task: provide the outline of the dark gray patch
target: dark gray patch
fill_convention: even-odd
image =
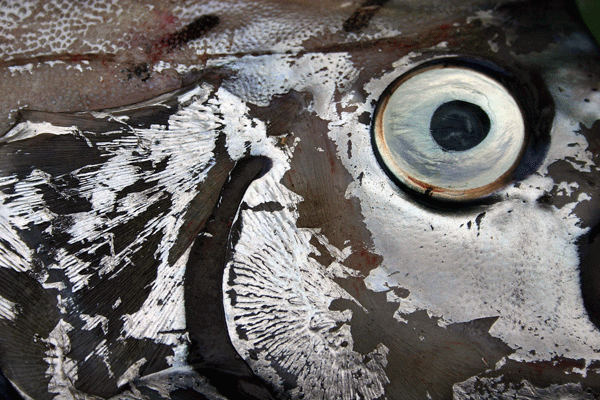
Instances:
[[[543,193],[543,194],[539,196],[537,200],[536,200],[538,204],[545,206],[548,206],[553,205],[553,197],[550,193],[546,192]]]
[[[253,207],[248,207],[243,209],[248,209],[257,212],[276,212],[284,210],[284,206],[280,203],[275,201],[267,201],[269,202],[264,202],[257,205]]]
[[[234,289],[230,289],[230,290],[226,292],[229,297],[229,300],[232,306],[235,306],[237,303],[237,294]],[[247,337],[243,339],[246,339],[247,341]],[[232,278],[235,279],[235,278],[236,277]],[[231,270],[233,270],[232,268]]]
[[[377,11],[389,0],[366,0],[362,5],[357,8],[349,18],[344,21],[343,26],[344,31],[349,32],[357,32],[367,27],[370,21],[374,16]]]
[[[348,140],[347,145],[347,154],[349,159],[353,158],[352,157],[352,141],[350,140]]]
[[[478,214],[476,218],[475,217],[475,222],[477,226],[478,231],[480,230],[480,226],[481,222],[485,216],[486,214],[486,212],[481,212],[483,213]]]
[[[500,5],[497,9],[498,13],[503,13],[510,17],[508,26],[513,29],[516,37],[510,46],[499,40],[497,42],[516,54],[528,54],[534,52],[543,52],[549,45],[558,41],[563,37],[567,36],[580,28],[572,22],[580,19],[574,2],[562,2],[551,3],[539,1],[532,2],[528,1],[519,1]]]
[[[49,210],[56,214],[63,215],[91,211],[92,205],[85,197],[81,196],[78,190],[80,183],[79,179],[70,174],[57,177],[51,177],[49,183],[37,186],[43,193],[44,202],[48,205]]]
[[[370,126],[371,122],[371,115],[370,113],[365,111],[365,112],[361,114],[358,118],[358,122],[368,126]]]
[[[248,104],[252,116],[260,119],[266,122],[267,136],[279,136],[286,135],[291,131],[291,127],[301,111],[307,108],[313,96],[306,93],[302,93],[292,90],[284,95],[276,95],[271,98],[268,106],[264,107],[256,106],[252,104]]]
[[[147,81],[151,76],[147,63],[143,63],[135,65],[120,71],[126,74],[126,80],[131,80],[134,76],[143,82]]]
[[[582,237],[578,240],[578,246],[580,258],[580,282],[583,300],[587,313],[589,319],[600,329],[600,230],[600,225],[596,225],[589,234]]]
[[[100,164],[106,161],[102,151],[96,147],[89,147],[84,138],[68,135],[42,134],[30,139],[0,145],[0,175],[5,176],[15,175],[17,179],[24,180],[35,169],[40,170],[53,176],[60,176],[67,175],[78,169],[91,164]],[[105,136],[105,140],[111,139]]]
[[[394,293],[396,295],[401,298],[406,298],[410,295],[410,291],[408,289],[395,287],[396,288],[392,288],[392,290]]]
[[[24,400],[8,380],[2,371],[0,371],[0,399],[5,400]]]

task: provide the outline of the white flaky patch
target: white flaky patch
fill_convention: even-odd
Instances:
[[[309,256],[317,250],[309,243],[314,234],[310,229],[296,228],[297,213],[294,205],[300,200],[269,175],[261,180],[260,190],[250,190],[246,198],[255,204],[273,200],[285,207],[280,211],[274,212],[243,210],[239,217],[243,224],[242,234],[234,250],[233,258],[225,272],[224,291],[232,296],[225,302],[229,331],[237,350],[247,360],[258,375],[282,389],[278,372],[283,371],[296,377],[298,387],[288,393],[293,398],[330,399],[354,399],[357,394],[366,399],[375,399],[384,394],[384,387],[389,381],[385,373],[387,347],[380,345],[366,356],[353,351],[353,342],[349,324],[352,314],[348,309],[344,312],[328,310],[332,301],[341,298],[356,301],[329,278],[328,268]]]
[[[9,175],[0,177],[0,236],[4,242],[0,247],[0,266],[4,268],[10,268],[21,272],[30,270],[33,249],[29,248],[18,232],[26,230],[29,224],[39,224],[51,221],[56,216],[46,208],[42,195],[34,186],[45,183],[46,179],[41,171],[34,169],[25,180],[19,181],[16,176]],[[12,196],[5,194],[2,189],[14,185],[14,192]],[[5,204],[10,201],[10,205]]]
[[[100,326],[105,335],[107,333],[108,319],[102,315],[98,315],[92,316],[85,314],[80,314],[80,318],[85,322],[85,326],[81,329],[87,330],[91,330],[98,326]]]
[[[345,83],[350,82],[359,74],[346,53],[321,54],[311,53],[300,57],[288,55],[278,55],[266,57],[245,57],[229,67],[236,71],[239,78],[227,83],[226,88],[234,93],[245,101],[260,106],[266,106],[275,95],[287,93],[292,89],[301,92],[311,92],[314,101],[309,106],[309,111],[313,111],[323,119],[333,118],[337,111],[331,107],[335,90]]]
[[[77,134],[78,129],[76,126],[66,127],[56,126],[48,122],[37,122],[23,121],[18,124],[6,134],[0,138],[0,143],[8,143],[28,139],[43,133],[47,133],[55,135],[70,135]]]
[[[133,381],[139,378],[139,369],[147,362],[146,358],[142,358],[130,366],[122,375],[117,382],[117,386],[120,387]]]
[[[96,168],[82,168],[71,173],[78,181],[77,194],[90,202],[92,210],[69,214],[72,224],[65,230],[71,237],[68,244],[92,243],[75,252],[58,247],[52,250],[55,262],[44,267],[63,271],[68,281],[47,283],[48,273],[45,269],[35,275],[45,288],[64,289],[67,284],[76,295],[89,285],[93,273],[104,279],[117,277],[123,268],[136,268],[129,259],[152,234],[160,233],[161,240],[152,257],[157,261],[157,275],[143,304],[136,312],[122,316],[124,323],[120,338],[150,339],[173,347],[175,355],[168,360],[173,366],[185,363],[187,339],[180,333],[169,333],[186,329],[183,296],[183,278],[189,250],[173,262],[169,261],[170,252],[181,230],[187,208],[214,165],[214,144],[224,122],[214,115],[219,112],[219,103],[205,104],[214,89],[205,83],[179,97],[180,111],[170,117],[169,126],[154,125],[147,129],[136,128],[130,133],[121,133],[118,139],[96,140],[94,144],[106,154],[106,160]],[[0,177],[0,266],[21,272],[30,270],[34,260],[34,253],[48,251],[42,248],[32,249],[24,242],[23,233],[33,225],[49,223],[46,234],[52,235],[52,224],[57,217],[46,205],[42,187],[52,185],[52,175],[40,170],[34,170],[22,180],[11,174]],[[67,358],[70,344],[66,332],[75,328],[62,321],[48,341],[52,346],[49,372],[52,376],[49,392],[66,394],[77,378],[76,362]],[[157,201],[169,195],[170,207],[141,226],[123,249],[115,250],[113,230],[139,216]],[[63,128],[47,124],[22,123],[5,137],[5,141],[23,140],[41,134],[87,136],[75,127]],[[109,324],[105,316],[78,314],[85,323],[81,329],[88,330],[100,327],[103,334],[108,334]],[[96,349],[86,357],[99,356],[106,366],[109,376],[114,376],[109,362],[111,345],[100,337]],[[77,314],[77,304],[66,292],[58,295],[58,309],[63,314]],[[132,192],[118,200],[117,193],[141,180],[151,184],[151,188]],[[145,171],[133,165],[140,160],[166,164],[163,171]],[[16,308],[7,302],[0,302],[0,317],[11,319],[15,317]],[[97,269],[93,263],[96,249],[105,245],[111,250],[101,260]],[[119,383],[135,379],[133,364],[130,375],[121,377]],[[101,113],[97,118],[111,118],[110,113]],[[119,298],[112,306],[117,310],[121,302]],[[105,214],[116,210],[116,217]],[[71,192],[61,192],[67,199]]]
[[[256,119],[251,119],[246,116],[248,109],[245,103],[238,97],[223,89],[219,89],[217,96],[213,101],[218,104],[223,113],[229,116],[227,123],[222,129],[226,135],[226,145],[230,158],[234,160],[239,159],[245,155],[250,149],[252,143],[261,140],[261,137],[265,135],[265,127],[264,122]]]
[[[266,138],[263,125],[259,125],[262,130],[261,135],[251,134],[246,145],[252,154],[267,154],[273,161],[273,167],[266,176],[252,183],[242,201],[251,209],[243,209],[238,216],[242,224],[241,234],[224,275],[225,308],[230,336],[235,347],[258,375],[283,391],[283,381],[279,374],[295,376],[297,386],[286,393],[293,398],[328,399],[332,398],[348,400],[356,398],[373,399],[381,397],[389,380],[385,373],[388,349],[380,343],[371,353],[363,355],[353,350],[353,340],[350,330],[351,311],[333,311],[328,309],[334,299],[346,299],[358,303],[332,280],[337,276],[348,276],[355,273],[339,264],[351,254],[351,248],[337,249],[316,229],[300,229],[295,225],[298,218],[297,204],[304,199],[283,186],[280,181],[288,169],[293,147],[286,152],[275,148],[275,138]],[[271,63],[251,56],[239,64],[256,63],[266,67],[254,69],[265,72],[265,77],[252,77],[242,76],[227,88],[244,100],[260,105],[268,105],[267,96],[258,99],[252,85],[268,84],[260,93],[279,94],[294,90],[315,92],[313,111],[318,114],[328,112],[326,104],[331,101],[338,76],[320,66],[327,64],[343,65],[349,74],[341,79],[348,79],[356,70],[348,68],[349,62],[345,55],[337,54],[331,56],[311,55],[294,60],[294,70],[303,72],[297,75],[289,71],[291,59],[277,56]],[[319,250],[309,242],[315,238],[335,260],[330,266],[320,264],[310,254],[319,255]],[[271,212],[251,210],[265,202],[273,202],[281,206],[281,210]],[[246,106],[240,105],[237,112],[242,115],[247,112]],[[317,89],[316,80],[325,85]]]
[[[453,386],[453,399],[488,400],[528,400],[533,399],[556,400],[592,400],[595,398],[593,394],[588,392],[581,384],[570,383],[560,385],[556,384],[552,384],[545,388],[536,387],[526,380],[522,380],[518,385],[506,383],[502,382],[503,377],[493,378],[481,378],[473,377],[464,382],[458,383]]]
[[[17,304],[6,299],[0,296],[0,318],[14,321],[18,313]]]
[[[74,329],[70,324],[61,319],[45,341],[49,348],[46,352],[47,357],[45,359],[49,366],[45,374],[51,379],[48,385],[48,392],[57,394],[53,400],[69,400],[73,399],[73,394],[79,392],[75,389],[74,385],[78,378],[77,373],[77,362],[66,356],[71,350],[71,343],[67,333]]]

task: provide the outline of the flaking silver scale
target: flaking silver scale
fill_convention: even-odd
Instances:
[[[577,256],[576,246],[594,238],[584,229],[597,225],[594,109],[585,105],[592,76],[598,54],[559,2],[550,4],[516,3],[483,10],[467,10],[443,41],[427,32],[409,48],[402,35],[361,46],[340,46],[331,51],[242,56],[201,74],[193,86],[146,103],[100,113],[54,114],[27,111],[2,140],[3,201],[2,368],[21,393],[33,398],[203,396],[207,398],[469,398],[595,398],[598,388],[594,302],[594,250]],[[369,137],[376,102],[389,84],[402,74],[429,61],[467,54],[539,76],[556,106],[550,138],[532,147],[512,183],[481,202],[459,206],[418,199],[396,186],[377,160]],[[351,14],[340,27],[350,32],[363,30],[374,5],[364,4],[368,12]],[[554,35],[546,41],[532,40],[551,26]],[[577,283],[579,258],[583,259],[583,291]],[[224,310],[214,300],[200,307],[207,297],[223,298]],[[378,13],[400,12],[393,3]]]

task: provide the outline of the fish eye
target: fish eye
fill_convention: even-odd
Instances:
[[[390,177],[402,186],[436,200],[449,201],[470,201],[485,197],[510,182],[526,151],[529,140],[528,119],[524,111],[523,101],[519,101],[518,84],[509,87],[504,84],[508,81],[501,68],[459,58],[434,60],[408,71],[393,82],[382,95],[376,108],[373,126],[373,143],[378,159]],[[520,97],[527,98],[529,94],[525,93]]]

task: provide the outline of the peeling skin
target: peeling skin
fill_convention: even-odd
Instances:
[[[56,393],[55,399],[67,399],[71,398],[73,392],[77,392],[74,387],[74,385],[78,378],[78,370],[76,361],[66,356],[71,352],[71,343],[68,334],[73,328],[70,324],[61,319],[54,330],[50,334],[50,336],[46,339],[49,349],[46,353],[49,366],[47,373],[51,378],[48,387],[48,393]]]
[[[0,367],[24,398],[126,398],[203,396],[207,398],[413,399],[594,398],[600,393],[600,319],[597,228],[599,217],[598,124],[600,104],[597,49],[563,3],[465,1],[307,2],[283,1],[247,2],[122,2],[85,5],[29,2],[22,6],[0,6],[3,94],[0,109]],[[483,201],[462,206],[426,202],[399,188],[380,166],[372,147],[371,126],[377,100],[392,81],[425,61],[459,54],[486,59],[509,70],[526,70],[546,86],[556,110],[548,133],[533,145],[514,180]],[[260,175],[244,162],[248,158],[270,164]]]

